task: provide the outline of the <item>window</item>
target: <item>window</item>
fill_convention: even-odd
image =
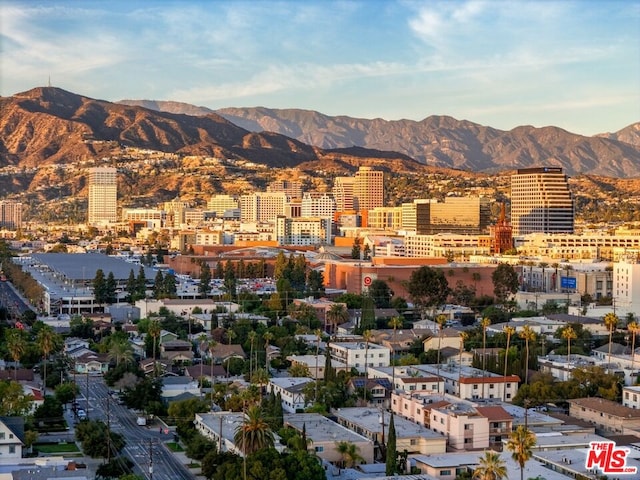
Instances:
[[[511,383],[507,383],[506,386],[507,388],[511,388]]]
[[[473,424],[465,424],[464,427],[465,430],[472,430],[473,428]]]
[[[494,384],[490,384],[489,388],[492,389],[494,389]]]
[[[0,432],[0,440],[4,440],[5,438],[5,434],[4,432]]]
[[[477,384],[474,384],[473,388],[474,390],[478,390],[478,388],[479,388]]]
[[[14,445],[10,445],[9,448],[9,453],[11,454],[15,454],[16,452],[15,447]]]
[[[323,446],[316,446],[315,448],[315,452],[323,452],[324,448]]]
[[[440,418],[440,423],[443,424],[444,424],[444,419],[442,418]]]
[[[451,474],[451,470],[441,470],[440,472],[440,476],[450,476]]]
[[[412,446],[417,444],[417,440],[415,439],[411,439],[410,441],[410,445],[412,445]]]

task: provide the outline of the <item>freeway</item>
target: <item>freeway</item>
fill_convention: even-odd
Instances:
[[[80,409],[84,406],[89,420],[101,420],[110,425],[111,430],[124,436],[126,445],[123,453],[133,461],[135,473],[139,474],[150,480],[192,480],[196,478],[166,446],[164,442],[168,440],[168,435],[158,429],[139,426],[136,422],[137,415],[127,408],[119,404],[110,396],[108,388],[100,376],[77,376],[76,381],[84,398],[79,399]]]

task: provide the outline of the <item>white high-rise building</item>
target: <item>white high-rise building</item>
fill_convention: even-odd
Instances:
[[[239,203],[237,197],[229,195],[221,194],[213,195],[208,202],[207,206],[207,210],[211,212],[215,212],[217,217],[221,217],[224,216],[225,212],[229,210],[234,210],[239,208]]]
[[[524,235],[537,232],[548,233],[574,233],[574,203],[572,195],[568,187],[567,177],[559,167],[541,167],[537,168],[519,169],[516,174],[511,176],[511,221],[514,236]]]
[[[613,264],[613,297],[617,306],[624,308],[628,308],[632,311],[640,309],[640,251],[634,254],[630,254],[624,259]]]
[[[336,203],[332,195],[322,192],[304,192],[301,204],[301,217],[316,217],[333,219],[336,209]]]
[[[279,215],[284,215],[286,205],[288,201],[288,196],[284,193],[257,192],[249,195],[242,195],[240,198],[241,222],[274,222]]]
[[[117,211],[117,169],[112,167],[96,167],[89,170],[88,224],[101,224],[114,222],[118,222]]]

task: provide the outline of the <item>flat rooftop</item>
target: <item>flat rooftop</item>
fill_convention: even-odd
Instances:
[[[380,411],[374,408],[358,407],[352,407],[348,408],[341,408],[334,411],[334,415],[347,421],[360,426],[365,430],[372,432],[381,432]],[[396,414],[394,417],[394,422],[396,430],[396,434],[398,438],[412,438],[416,437],[445,439],[443,436],[429,429],[424,426],[408,420]],[[385,413],[385,431],[388,431],[388,425],[391,414]]]
[[[307,436],[315,442],[326,442],[345,441],[353,443],[358,443],[369,442],[368,439],[319,414],[313,413],[302,413],[298,414],[284,414],[284,423],[292,426],[300,431],[305,427]]]

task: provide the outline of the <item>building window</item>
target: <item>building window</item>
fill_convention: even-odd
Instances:
[[[511,388],[511,383],[507,383],[506,386],[507,388]]]
[[[440,472],[440,476],[450,476],[451,474],[451,470],[441,470]]]
[[[315,448],[315,452],[323,452],[324,448],[323,446],[316,446]]]
[[[15,446],[14,445],[10,445],[9,448],[9,453],[11,454],[15,454],[16,452]]]
[[[477,384],[474,384],[473,388],[474,390],[478,390],[478,388],[479,388]]]
[[[490,389],[494,389],[494,384],[490,384],[490,388],[489,386]]]
[[[465,430],[472,430],[473,428],[473,424],[465,424],[464,427]]]
[[[0,432],[0,440],[4,440],[5,438],[5,432]]]
[[[417,444],[417,443],[416,439],[411,439],[410,441],[410,445],[412,445],[412,446]]]

